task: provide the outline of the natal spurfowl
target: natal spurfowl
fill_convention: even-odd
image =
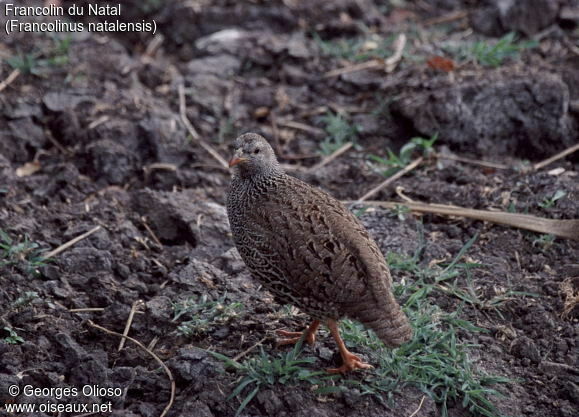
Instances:
[[[385,260],[377,245],[357,218],[337,200],[325,192],[284,173],[277,160],[272,148],[262,136],[248,132],[236,139],[234,155],[229,164],[234,173],[227,199],[227,210],[234,241],[239,253],[252,274],[257,279],[282,302],[294,305],[313,318],[312,324],[305,330],[307,343],[314,344],[316,330],[321,322],[326,324],[337,343],[343,362],[342,367],[328,370],[332,373],[372,367],[347,350],[339,334],[337,322],[340,318],[349,317],[372,329],[387,346],[396,347],[412,338],[412,330],[405,315],[392,294],[390,273]],[[302,333],[279,331],[280,335],[288,337],[280,343],[295,343]]]

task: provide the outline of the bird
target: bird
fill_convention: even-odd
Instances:
[[[410,340],[414,331],[392,292],[392,280],[388,266],[378,246],[359,220],[339,201],[324,191],[285,173],[279,163],[272,147],[264,137],[255,133],[244,133],[233,142],[233,156],[229,162],[232,177],[227,196],[227,212],[234,244],[252,276],[281,303],[293,305],[312,318],[311,324],[302,332],[278,330],[277,334],[282,337],[277,345],[296,343],[302,338],[311,345],[315,344],[317,330],[322,323],[327,326],[337,345],[343,363],[340,367],[327,369],[331,373],[345,373],[359,369],[368,369],[373,367],[347,349],[340,335],[338,325],[339,319],[348,318],[358,321],[366,328],[371,329],[386,346],[397,347]]]

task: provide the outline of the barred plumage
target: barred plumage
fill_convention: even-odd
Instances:
[[[314,322],[306,332],[311,343],[319,321],[326,322],[337,340],[345,365],[332,371],[341,372],[353,369],[369,367],[347,351],[337,333],[336,321],[343,317],[349,317],[372,329],[385,344],[394,348],[411,339],[412,331],[407,319],[391,292],[391,279],[388,267],[378,247],[358,219],[337,200],[328,194],[284,173],[278,163],[272,148],[262,136],[251,133],[240,136],[235,143],[235,154],[230,164],[235,169],[227,201],[227,209],[234,241],[239,253],[252,274],[282,302],[294,305],[314,318]],[[281,332],[288,336],[294,333]]]

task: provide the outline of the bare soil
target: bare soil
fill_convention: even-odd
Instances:
[[[91,385],[123,387],[123,396],[95,396],[94,401],[112,401],[115,416],[159,416],[169,400],[171,384],[155,359],[129,340],[119,352],[119,338],[90,326],[90,321],[122,334],[133,303],[142,299],[145,305],[135,316],[128,335],[149,346],[175,376],[176,397],[168,416],[234,416],[240,400],[226,400],[238,378],[206,349],[233,357],[261,341],[264,351],[276,352],[274,329],[301,329],[309,323],[306,315],[289,314],[252,280],[232,245],[224,205],[230,174],[187,132],[179,112],[179,85],[185,88],[187,116],[201,137],[227,159],[231,140],[244,131],[259,131],[271,140],[288,171],[344,200],[355,200],[385,178],[367,161],[370,153],[384,157],[414,137],[440,135],[434,147],[439,152],[506,165],[507,169],[489,168],[448,159],[430,159],[396,182],[415,201],[526,213],[553,219],[579,219],[579,159],[572,155],[538,171],[520,170],[579,142],[579,75],[577,1],[521,1],[527,9],[501,11],[490,2],[460,0],[405,2],[339,0],[330,2],[212,0],[200,2],[123,2],[123,20],[156,20],[163,41],[154,49],[150,33],[73,33],[64,46],[64,37],[38,33],[2,35],[0,79],[6,79],[16,64],[9,58],[30,56],[33,64],[0,92],[0,228],[17,243],[36,242],[41,250],[50,250],[100,225],[99,230],[39,266],[31,262],[35,249],[24,252],[0,268],[0,409],[4,402],[47,402],[46,396],[8,396],[8,386],[58,387]],[[419,222],[427,245],[420,258],[421,265],[451,260],[472,236],[480,235],[466,256],[483,266],[472,271],[472,287],[485,301],[511,290],[535,295],[510,297],[495,308],[470,305],[451,295],[438,294],[435,302],[447,312],[461,308],[461,316],[489,332],[461,335],[460,343],[476,344],[469,352],[474,367],[513,380],[496,388],[506,396],[491,398],[502,414],[510,416],[576,417],[579,413],[578,329],[579,309],[569,302],[579,291],[579,242],[460,218],[405,215],[401,220],[387,210],[371,208],[360,216],[384,252],[412,256],[419,246]],[[254,416],[411,416],[437,416],[441,412],[431,400],[409,385],[394,394],[395,407],[349,388],[337,394],[318,395],[305,383],[264,389],[242,413]],[[243,306],[234,317],[186,337],[177,331],[173,302],[203,296],[210,301]],[[524,49],[495,68],[449,53],[475,41],[492,42],[512,29],[523,32],[522,41],[536,40],[535,46]],[[321,169],[306,170],[321,160],[319,149],[327,134],[321,116],[330,112],[342,115],[358,128],[356,146]],[[326,72],[393,53],[393,40],[402,32],[409,37],[402,59],[390,73],[377,68],[326,77]],[[340,364],[332,339],[323,332],[314,348],[305,348],[319,370]],[[331,55],[323,46],[342,39],[366,44],[356,58]],[[452,73],[428,64],[434,55],[454,59]],[[378,200],[399,200],[392,186],[372,197]],[[449,406],[450,417],[469,415],[458,402]],[[566,194],[552,204],[547,203],[558,190]],[[22,339],[9,344],[10,328]],[[353,351],[366,355],[363,345]]]

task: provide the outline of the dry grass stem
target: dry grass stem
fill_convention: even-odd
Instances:
[[[330,155],[324,158],[318,163],[309,168],[306,172],[313,172],[323,167],[331,162],[349,150],[353,146],[353,142],[348,142],[342,146],[335,151]]]
[[[101,229],[101,225],[95,227],[87,232],[61,245],[57,248],[49,252],[45,255],[43,257],[44,260],[49,259],[59,254],[84,239],[88,237],[97,231]]]
[[[423,22],[424,26],[429,26],[452,22],[456,20],[460,20],[468,17],[468,11],[459,10],[458,11],[454,11],[444,15],[437,17],[429,19]]]
[[[480,166],[492,168],[505,170],[510,169],[507,165],[496,163],[486,161],[478,160],[462,157],[451,155],[440,154],[436,154],[436,158],[443,159],[452,160]]]
[[[278,120],[277,123],[279,126],[286,127],[311,133],[314,135],[321,136],[325,135],[325,131],[321,129],[310,126],[303,123],[292,121]]]
[[[395,51],[393,55],[388,58],[384,60],[384,66],[387,73],[393,72],[396,67],[401,60],[403,55],[403,52],[407,42],[407,38],[405,34],[401,33],[396,40],[394,44]]]
[[[160,240],[154,232],[150,227],[145,216],[144,216],[140,218],[143,225],[153,240],[158,246],[160,248],[164,247]]]
[[[418,407],[409,417],[414,417],[420,410],[422,406],[426,396],[422,396],[421,400]]]
[[[394,43],[394,53],[389,57],[383,60],[379,59],[374,59],[363,63],[355,64],[329,71],[323,75],[324,78],[329,78],[338,76],[349,73],[372,69],[384,69],[385,72],[389,73],[393,71],[402,58],[404,48],[406,47],[407,38],[405,34],[401,33]]]
[[[144,306],[144,302],[141,300],[136,300],[132,305],[123,333],[123,337],[120,342],[118,348],[119,353],[123,348],[125,343],[125,338],[128,334],[134,318],[134,316],[138,309]]]
[[[563,220],[547,219],[525,214],[479,210],[447,205],[431,204],[416,202],[399,202],[365,201],[367,205],[389,208],[394,208],[401,205],[408,207],[412,211],[451,216],[463,217],[532,231],[545,234],[551,234],[556,236],[575,240],[579,240],[579,219]]]
[[[69,312],[74,313],[93,312],[101,312],[105,310],[105,308],[78,308],[74,309],[68,309]]]
[[[203,140],[189,120],[186,114],[185,90],[183,84],[180,84],[178,88],[179,100],[180,117],[182,122],[188,131],[192,138],[204,148],[214,159],[218,161],[221,166],[228,168],[228,164],[226,160],[212,147]]]
[[[95,323],[90,319],[87,324],[92,327],[100,330],[108,334],[114,335],[122,338],[127,339],[134,343],[146,352],[155,359],[164,370],[168,377],[170,381],[171,387],[170,399],[168,403],[160,415],[160,417],[164,417],[168,412],[172,406],[175,398],[175,390],[176,392],[175,381],[173,375],[170,370],[158,356],[154,352],[150,350],[146,347],[139,341],[133,338],[105,328]]]
[[[365,194],[352,204],[352,205],[360,203],[366,200],[396,180],[417,167],[423,160],[423,157],[419,157],[413,161],[401,170],[385,180],[377,186],[372,189]]]
[[[16,69],[14,69],[8,76],[7,78],[0,83],[0,92],[4,90],[7,87],[21,74],[20,70]]]
[[[558,160],[563,158],[568,155],[573,153],[579,150],[579,143],[576,144],[557,154],[534,165],[532,169],[535,171],[539,170],[548,165]]]
[[[267,336],[266,336],[256,343],[244,351],[235,356],[232,360],[236,362],[240,359],[245,356],[249,353],[254,349],[262,344],[267,338]]]

